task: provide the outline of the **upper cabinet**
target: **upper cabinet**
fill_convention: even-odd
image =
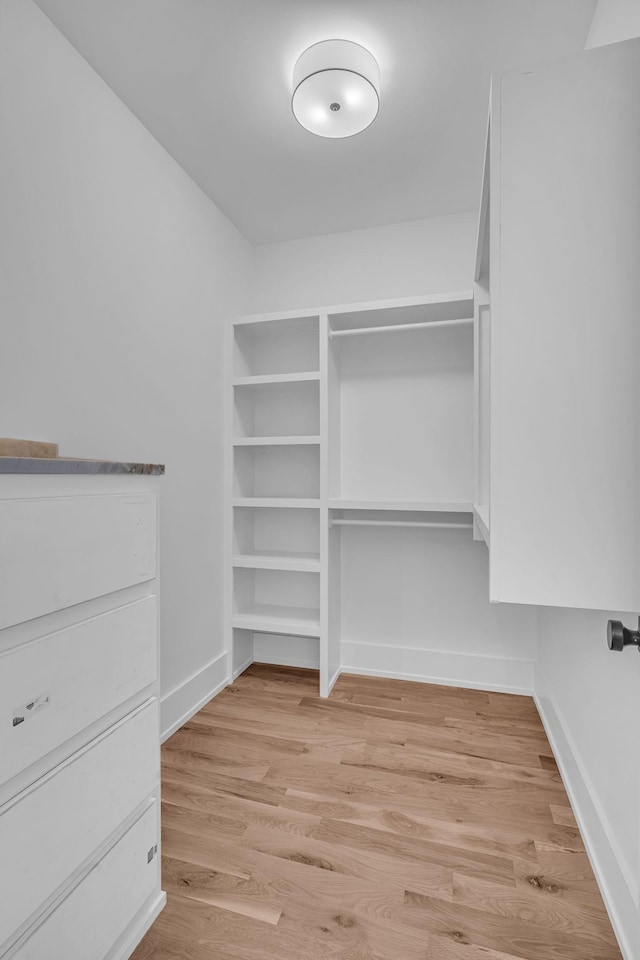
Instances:
[[[494,78],[476,274],[476,517],[483,521],[490,544],[490,592],[493,601],[599,609],[640,610],[640,402],[637,385],[640,339],[639,287],[640,249],[640,39],[591,50],[577,57]]]

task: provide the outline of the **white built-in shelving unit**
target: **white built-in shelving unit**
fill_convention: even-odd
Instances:
[[[228,527],[227,577],[229,648],[238,660],[244,641],[252,643],[256,634],[310,638],[320,641],[320,443],[320,315],[306,314],[299,316],[238,318],[233,324],[229,360],[232,399],[228,421],[231,454],[226,485],[231,505]]]
[[[343,593],[348,588],[341,571],[341,537],[364,537],[366,529],[409,530],[421,536],[477,538],[481,533],[477,515],[477,389],[474,366],[478,337],[473,291],[458,293],[239,318],[231,326],[229,352],[227,579],[227,627],[231,674],[242,670],[256,640],[279,651],[285,638],[317,644],[321,695],[328,695],[340,671]],[[364,541],[361,563],[368,563]]]

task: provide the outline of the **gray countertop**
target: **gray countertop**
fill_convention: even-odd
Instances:
[[[165,466],[161,464],[156,464],[64,458],[0,457],[0,474],[45,474],[138,475],[163,475],[165,471]]]

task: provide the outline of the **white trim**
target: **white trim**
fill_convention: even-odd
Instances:
[[[334,687],[342,672],[342,668],[338,667],[334,673],[332,677],[329,678],[327,692],[327,696],[329,696]]]
[[[228,651],[224,651],[161,698],[161,744],[191,718],[199,710],[229,684],[227,669]]]
[[[428,650],[411,647],[402,647],[342,640],[341,672],[394,679],[532,696],[535,661]]]
[[[114,952],[110,951],[107,955],[108,960],[128,960],[166,904],[167,897],[165,891],[160,891],[151,903],[138,914],[133,922],[134,926],[126,931],[124,942],[116,946]]]
[[[555,758],[606,908],[625,960],[638,960],[638,894],[637,883],[629,874],[616,843],[608,818],[598,799],[596,792],[560,710],[551,697],[540,697],[536,694],[534,699]]]
[[[319,671],[319,663],[317,659],[313,661],[302,658],[272,655],[261,655],[253,661],[258,664],[263,664],[304,668]]]
[[[242,664],[233,671],[232,676],[232,681],[234,681],[243,673],[255,662],[253,657],[250,657]]]

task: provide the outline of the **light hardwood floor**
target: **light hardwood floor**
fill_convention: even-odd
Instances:
[[[511,960],[617,960],[621,957],[541,722],[531,698],[373,678],[342,676],[329,701],[317,698],[317,676],[314,672],[255,664],[163,746],[163,883],[169,903],[133,956],[137,960]]]

